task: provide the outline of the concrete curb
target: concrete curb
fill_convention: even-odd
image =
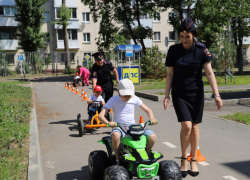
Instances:
[[[146,93],[139,91],[135,91],[135,95],[148,99],[155,101],[163,101],[165,96],[164,95],[160,95],[148,93]],[[222,99],[224,106],[238,104],[249,104],[250,102],[250,98],[240,98],[238,99]],[[213,99],[209,100],[205,100],[204,106],[206,107],[210,107],[215,106],[215,103]],[[213,98],[213,93],[205,93],[205,98]],[[244,93],[248,95],[250,95],[250,92],[231,92],[235,94],[232,95],[238,95],[235,93],[237,93],[241,95]],[[225,97],[224,96],[228,98],[231,94],[227,92],[225,96],[223,92],[222,98]],[[171,96],[170,97],[171,99]]]
[[[31,82],[31,86],[33,94],[32,96],[33,98],[33,106],[31,110],[30,132],[30,139],[29,137],[30,142],[29,147],[29,159],[28,176],[28,180],[43,180],[42,164],[41,159],[40,147],[38,137],[38,132],[37,119],[35,105],[35,101],[33,89],[32,84]]]

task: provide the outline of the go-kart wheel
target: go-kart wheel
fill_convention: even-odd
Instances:
[[[160,177],[161,180],[167,180],[171,179],[178,180],[182,180],[182,176],[181,171],[178,164],[175,161],[171,160],[164,160],[159,163],[159,169],[158,173]]]
[[[129,174],[127,170],[128,169],[126,169],[122,166],[114,165],[109,167],[105,170],[104,175],[104,180],[130,180]]]
[[[98,151],[94,151],[89,154],[88,163],[89,170],[90,174],[93,178],[98,180],[101,179],[102,179],[104,171],[110,164],[109,161],[107,154],[105,151],[100,150]]]
[[[113,120],[113,113],[109,112],[108,113],[108,118],[109,122],[112,122]]]
[[[81,115],[80,112],[77,116],[77,120],[78,126],[79,136],[82,137],[84,133],[85,130],[83,121],[81,119]]]

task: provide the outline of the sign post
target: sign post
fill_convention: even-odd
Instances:
[[[130,57],[133,57],[133,46],[131,45],[126,45],[126,57],[129,57],[129,79],[131,79],[131,68],[130,65],[131,67]]]
[[[23,59],[24,61],[23,55],[18,55],[18,61],[21,61],[21,77],[23,77],[22,69]]]

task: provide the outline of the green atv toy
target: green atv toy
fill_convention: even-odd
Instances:
[[[119,165],[114,165],[116,160],[114,152],[112,146],[112,141],[110,136],[103,137],[99,142],[105,144],[107,149],[108,154],[104,151],[100,150],[91,152],[89,155],[88,161],[89,171],[92,177],[97,180],[103,179],[106,180],[129,180],[134,178],[138,179],[157,180],[181,180],[182,178],[181,172],[179,166],[175,161],[169,160],[164,160],[158,163],[157,160],[158,160],[164,157],[161,153],[154,151],[147,153],[146,148],[147,139],[145,135],[143,135],[147,126],[148,125],[153,123],[148,120],[143,128],[140,124],[131,125],[127,131],[122,125],[118,124],[117,125],[127,136],[122,139],[120,145],[120,156]]]

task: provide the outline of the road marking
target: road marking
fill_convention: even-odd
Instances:
[[[239,180],[231,176],[223,176],[224,179],[235,180]]]
[[[164,142],[162,143],[170,147],[171,148],[176,148],[178,147],[168,142]]]
[[[211,165],[204,161],[202,162],[197,162],[200,164],[204,166]]]
[[[57,82],[56,81],[57,84],[63,87],[64,87],[64,86],[60,84]]]

